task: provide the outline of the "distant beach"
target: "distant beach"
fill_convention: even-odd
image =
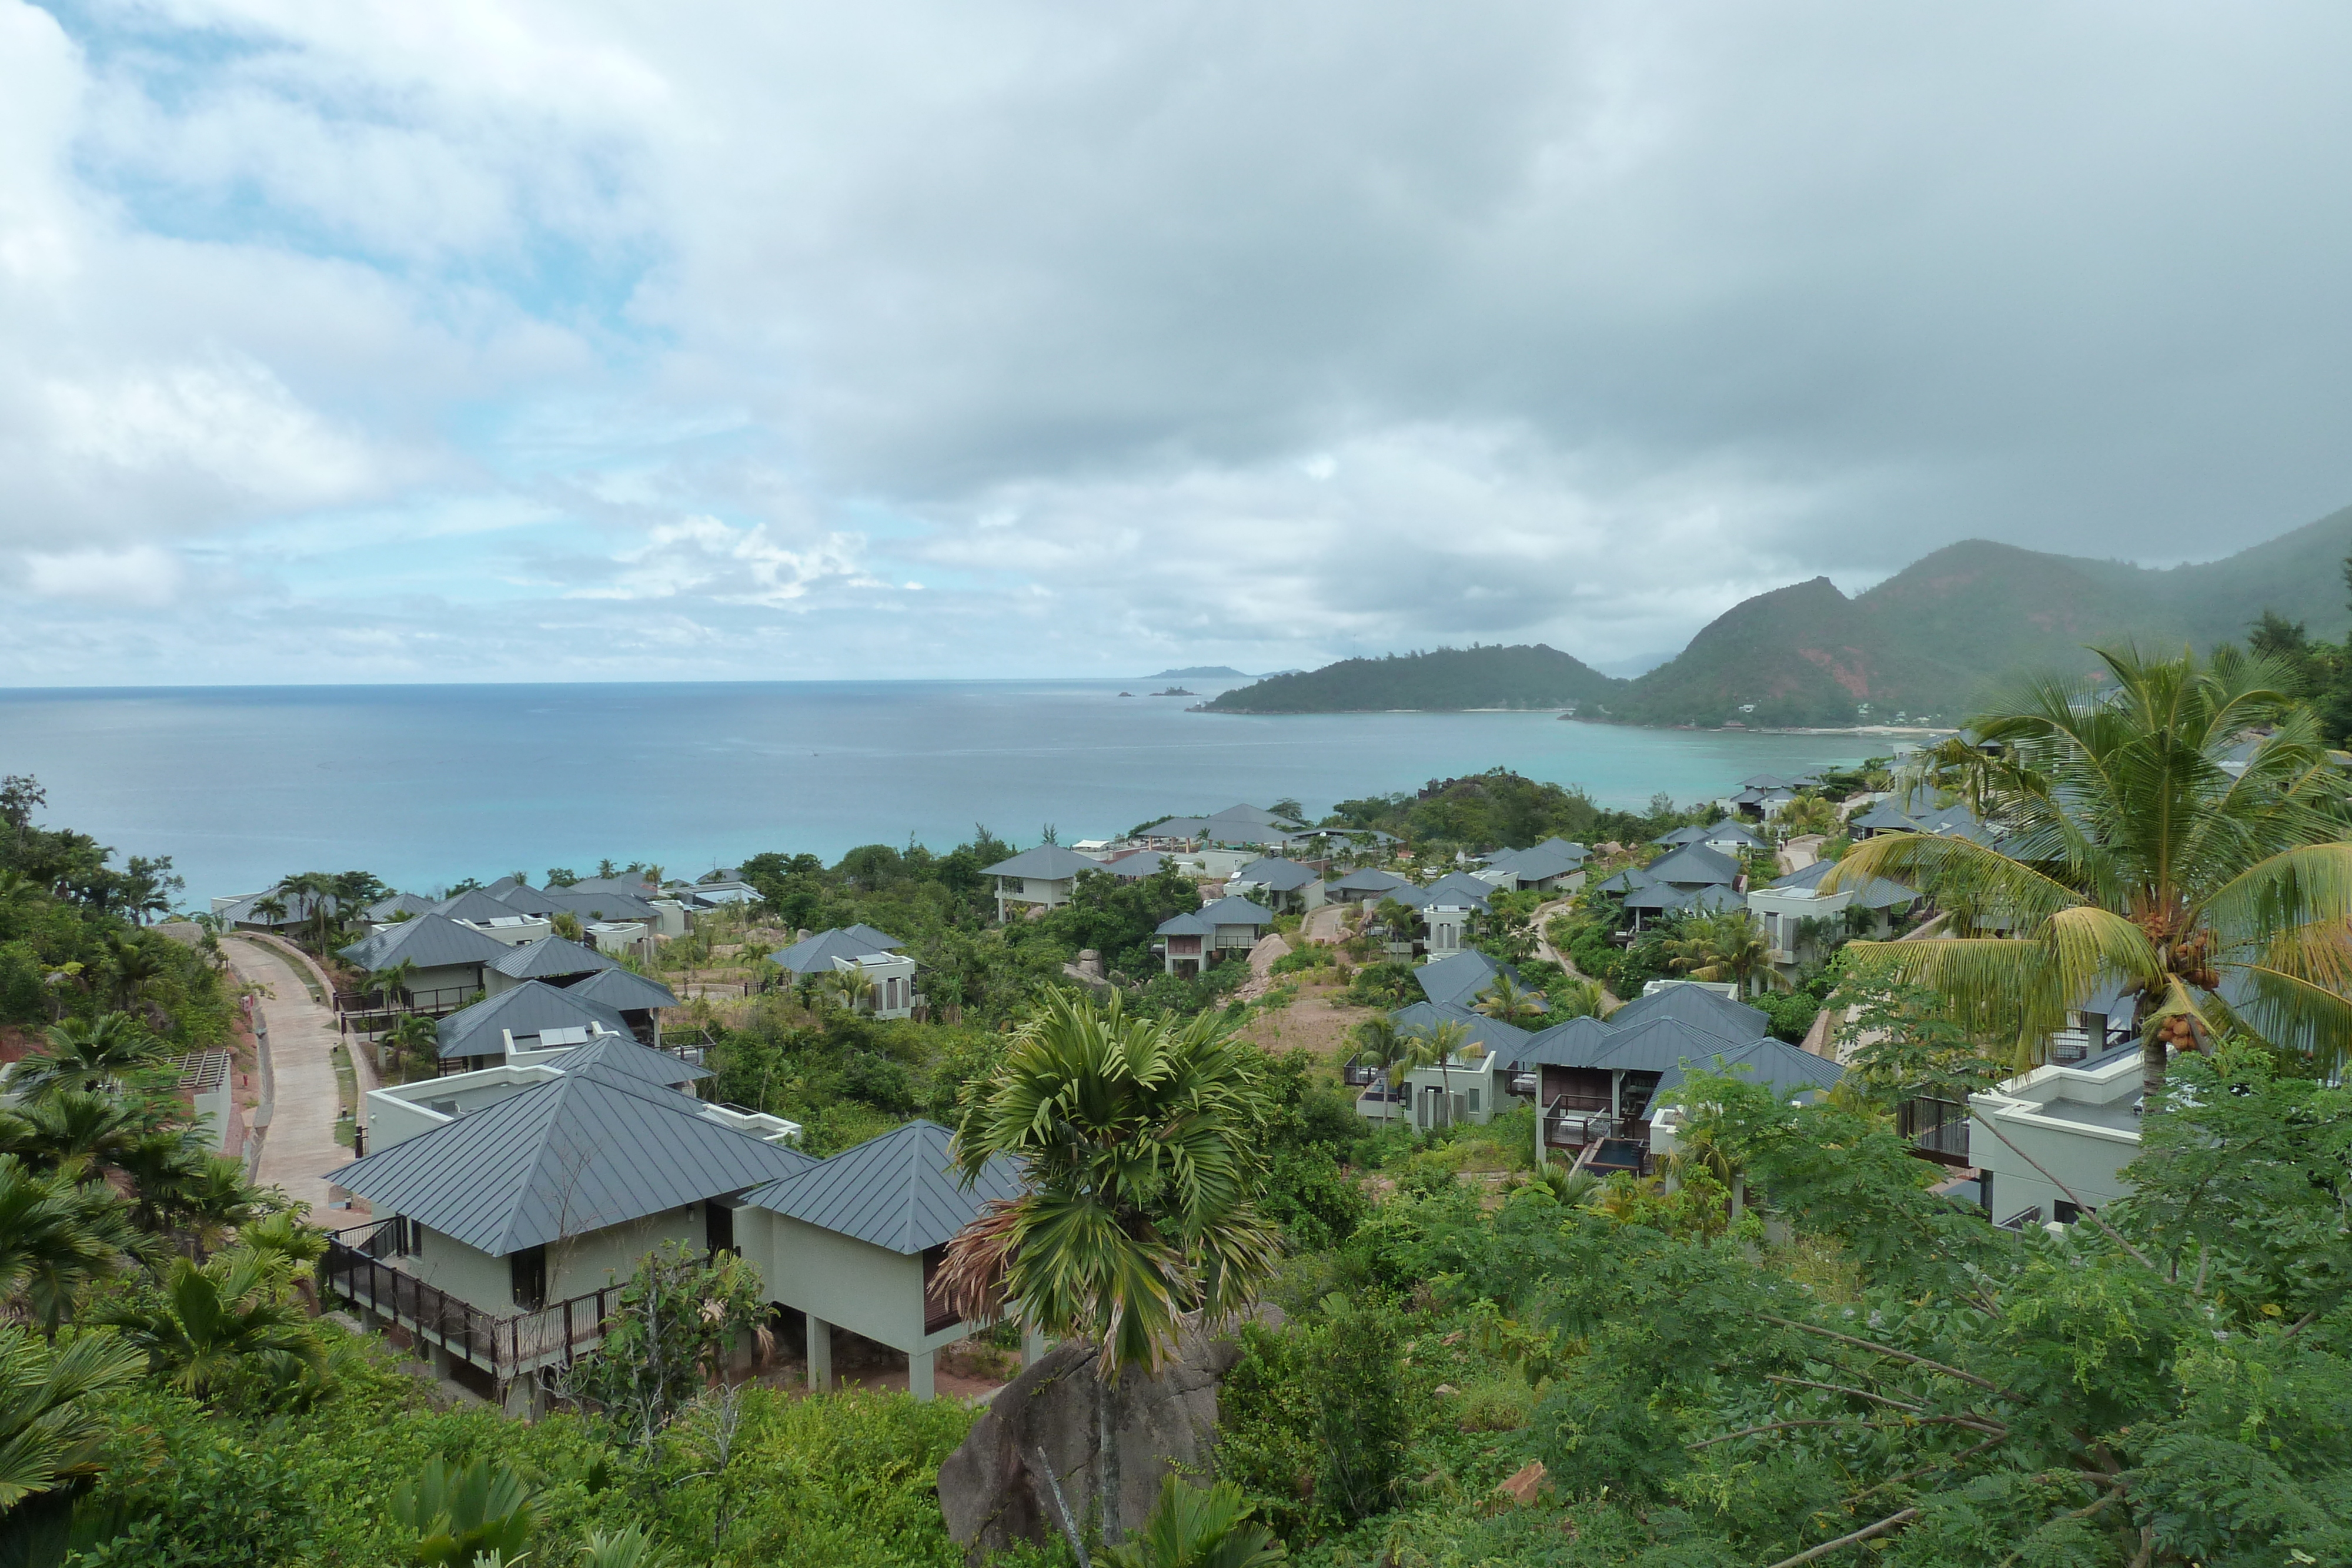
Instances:
[[[1554,711],[1265,716],[1194,714],[1173,703],[1119,698],[1118,681],[1001,681],[0,690],[0,773],[37,774],[48,792],[47,814],[128,853],[172,853],[191,903],[259,888],[299,869],[366,869],[421,893],[463,877],[640,859],[690,875],[761,850],[814,852],[830,861],[856,843],[919,841],[942,850],[971,837],[976,821],[1024,846],[1053,823],[1063,841],[1114,834],[1158,816],[1293,798],[1318,816],[1340,799],[1415,789],[1431,780],[1505,766],[1538,779],[1585,787],[1601,804],[1637,806],[1662,789],[1682,802],[1727,794],[1741,777],[1854,761],[1879,751],[1864,734],[1656,730],[1556,722]]]

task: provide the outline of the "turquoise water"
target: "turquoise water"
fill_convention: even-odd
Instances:
[[[1052,822],[1063,841],[1111,835],[1156,818],[1292,797],[1318,815],[1340,799],[1417,789],[1428,780],[1504,766],[1543,779],[1584,786],[1602,804],[1638,805],[1661,789],[1684,801],[1725,795],[1742,776],[1858,760],[1870,747],[1855,738],[1628,729],[1516,713],[1248,716],[1186,713],[1184,700],[1119,696],[1119,683],[1027,681],[0,690],[0,772],[37,774],[49,793],[45,821],[92,832],[124,853],[172,853],[194,901],[254,890],[299,869],[370,869],[401,887],[426,893],[459,878],[640,860],[694,873],[765,849],[836,856],[859,842],[953,846],[982,822],[1024,847]]]

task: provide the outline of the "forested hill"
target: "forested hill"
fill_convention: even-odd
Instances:
[[[2038,552],[1973,539],[1938,550],[1851,599],[1824,576],[1745,600],[1702,630],[1678,657],[1629,683],[1610,678],[1548,646],[1485,647],[1346,662],[1235,689],[1203,706],[1210,711],[1266,713],[1580,706],[1581,716],[1650,724],[1838,727],[1898,720],[1957,723],[2000,678],[2018,671],[2090,669],[2085,645],[2130,639],[2153,648],[2243,640],[2249,625],[2271,609],[2331,640],[2347,625],[2345,560],[2352,552],[2352,507],[2224,559],[2162,570]]]
[[[1627,686],[1624,681],[1602,675],[1570,655],[1542,644],[1512,646],[1477,646],[1343,661],[1315,671],[1278,675],[1223,694],[1202,706],[1206,711],[1239,713],[1289,713],[1561,707],[1610,699]]]

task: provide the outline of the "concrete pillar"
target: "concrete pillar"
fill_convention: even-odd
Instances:
[[[536,1419],[541,1413],[538,1397],[539,1390],[537,1377],[526,1375],[516,1377],[506,1385],[503,1390],[503,1406],[505,1414],[512,1418],[528,1420]]]
[[[936,1352],[909,1353],[909,1391],[918,1401],[929,1402],[935,1397],[934,1367]]]
[[[812,1391],[827,1391],[833,1387],[832,1351],[832,1324],[810,1312],[805,1314],[807,1346],[807,1385]]]
[[[1048,1342],[1042,1333],[1033,1328],[1024,1328],[1023,1338],[1023,1358],[1024,1366],[1035,1364],[1046,1353],[1049,1347]]]
[[[425,1352],[425,1358],[429,1362],[434,1376],[443,1380],[449,1380],[453,1377],[454,1358],[450,1351],[439,1344],[421,1340],[418,1345]]]

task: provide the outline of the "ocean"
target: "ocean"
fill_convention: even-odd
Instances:
[[[811,852],[830,860],[863,842],[953,847],[982,823],[1024,848],[1054,825],[1062,842],[1115,835],[1150,820],[1290,798],[1319,815],[1339,800],[1415,789],[1431,780],[1505,766],[1537,779],[1582,786],[1601,804],[1637,806],[1662,790],[1685,802],[1726,795],[1741,777],[1856,761],[1874,750],[1865,737],[1647,730],[1557,720],[1549,712],[1244,716],[1185,712],[1190,699],[1142,695],[1167,682],[1067,680],[0,690],[0,773],[37,775],[48,795],[42,821],[90,832],[122,853],[170,853],[187,883],[185,904],[257,890],[295,871],[366,869],[404,889],[428,894],[456,880],[562,867],[590,875],[600,858],[659,863],[673,874],[697,874],[761,851]]]

